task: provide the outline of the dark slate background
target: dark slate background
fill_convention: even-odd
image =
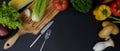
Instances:
[[[99,38],[97,33],[102,29],[101,23],[103,22],[97,21],[95,20],[93,15],[92,14],[92,9],[89,13],[85,14],[79,12],[75,10],[71,4],[70,2],[69,4],[69,8],[65,11],[61,12],[57,15],[56,16],[53,20],[55,21],[53,25],[49,28],[52,30],[52,33],[50,37],[46,42],[45,47],[44,45],[43,51],[93,51],[93,49],[92,49],[96,42],[98,42],[102,40]],[[27,34],[25,35],[20,37],[14,45],[10,48],[6,50],[3,49],[4,45],[4,43],[5,43],[7,39],[0,39],[0,51],[39,51],[44,39],[44,34],[36,43],[32,48],[29,48],[30,45],[38,35]],[[120,51],[120,34],[119,34],[115,36],[112,35],[112,39],[113,39],[115,43],[115,47],[114,48],[110,47],[104,50],[105,51]],[[116,25],[120,26],[119,24]]]

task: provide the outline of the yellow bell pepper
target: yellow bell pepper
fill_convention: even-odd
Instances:
[[[93,15],[95,15],[95,19],[101,21],[107,19],[107,16],[108,18],[111,14],[111,11],[109,6],[102,4],[104,5],[101,5],[94,10],[93,11]]]

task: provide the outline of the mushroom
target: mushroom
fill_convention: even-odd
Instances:
[[[109,36],[111,35],[109,34],[116,35],[119,33],[119,29],[116,24],[113,23],[108,21],[104,21],[102,24],[103,28],[98,34],[99,37],[101,38],[105,38]]]
[[[94,51],[102,51],[107,48],[110,47],[114,47],[115,46],[113,40],[111,38],[105,41],[103,41],[97,42],[93,48]]]
[[[112,32],[113,35],[117,35],[119,33],[119,29],[117,25],[109,21],[104,21],[102,24],[103,27],[110,25],[112,25],[114,28]]]
[[[109,26],[105,26],[98,34],[98,35],[100,38],[104,38],[109,37],[112,32],[114,27],[111,25],[107,25]]]

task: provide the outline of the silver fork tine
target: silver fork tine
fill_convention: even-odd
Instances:
[[[49,37],[51,34],[52,30],[48,29],[44,37],[45,40],[44,41],[40,49],[40,51],[42,51],[42,50],[47,39],[49,39]]]

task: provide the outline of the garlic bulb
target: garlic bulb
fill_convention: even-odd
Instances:
[[[110,47],[114,47],[114,43],[112,39],[108,39],[110,40],[103,41],[96,43],[94,47],[93,48],[94,51],[102,51],[106,48],[112,46]]]

